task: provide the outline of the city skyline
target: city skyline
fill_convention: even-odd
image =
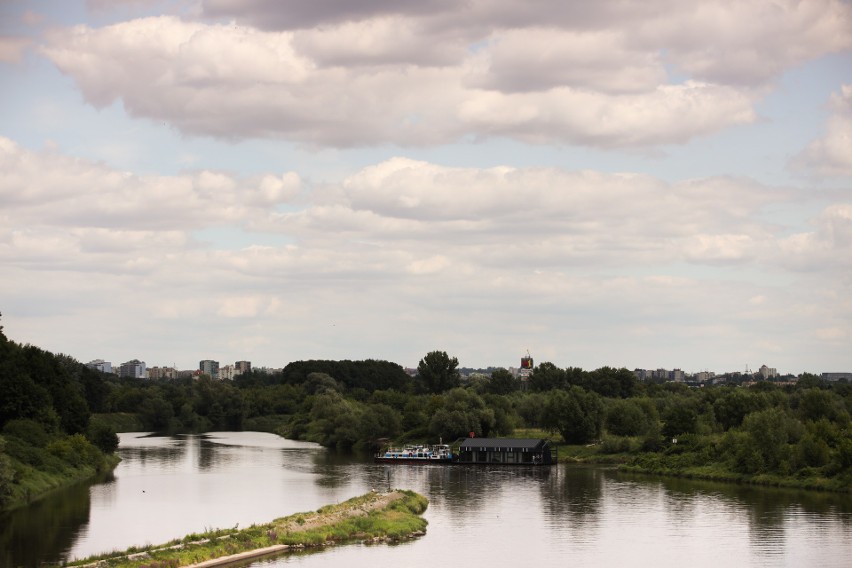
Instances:
[[[469,366],[514,361],[525,352],[560,366],[734,370],[766,363],[788,373],[852,370],[852,64],[852,4],[839,0],[729,2],[652,0],[644,3],[474,0],[460,4],[434,0],[417,3],[232,0],[11,0],[0,5],[0,307],[7,337],[88,362],[110,352],[125,362],[144,352],[147,359],[189,368],[199,360],[186,353],[218,353],[221,360],[281,361],[381,359],[412,367],[429,351],[444,350]]]

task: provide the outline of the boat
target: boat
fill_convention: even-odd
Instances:
[[[383,451],[375,454],[375,462],[378,463],[435,464],[444,464],[453,463],[457,460],[457,456],[453,453],[449,445],[443,444],[435,445],[409,445],[401,447],[390,447]]]

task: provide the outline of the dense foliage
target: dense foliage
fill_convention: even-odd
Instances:
[[[60,485],[92,475],[107,468],[114,462],[105,457],[116,449],[118,441],[115,431],[102,421],[91,420],[92,412],[104,412],[109,385],[103,375],[64,355],[55,355],[30,345],[20,345],[7,339],[0,326],[0,509]]]

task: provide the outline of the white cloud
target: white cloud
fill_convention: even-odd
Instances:
[[[540,143],[571,143],[605,147],[653,146],[683,142],[753,120],[758,91],[706,81],[667,84],[659,46],[640,47],[625,28],[579,31],[539,27],[481,30],[469,34],[432,31],[424,22],[388,17],[336,24],[331,28],[284,31],[262,31],[242,26],[186,22],[170,16],[127,21],[97,29],[81,26],[52,33],[42,52],[77,82],[87,101],[100,108],[120,99],[130,115],[168,122],[187,133],[227,138],[274,137],[332,146],[371,145],[375,144],[432,145],[473,137],[499,136]]]
[[[140,176],[111,169],[106,166],[72,158],[52,150],[33,152],[22,148],[9,139],[0,137],[0,168],[5,173],[0,179],[0,219],[6,218],[7,226],[49,226],[54,225],[114,229],[129,227],[140,230],[191,230],[228,223],[241,224],[256,214],[256,208],[287,202],[295,198],[302,189],[299,176],[291,172],[278,176],[269,174],[258,178],[238,179],[229,174],[205,170],[195,173],[176,176]]]
[[[697,342],[722,334],[736,351],[749,341],[745,328],[777,326],[777,306],[790,306],[803,316],[802,335],[847,333],[851,301],[842,299],[842,279],[850,267],[837,257],[852,258],[852,207],[839,203],[824,210],[812,232],[784,239],[773,225],[755,220],[768,206],[778,207],[789,195],[746,179],[718,177],[670,183],[642,174],[511,167],[463,168],[398,157],[362,168],[328,191],[303,193],[297,173],[267,173],[245,179],[210,170],[170,176],[138,176],[67,156],[56,150],[33,152],[0,138],[0,262],[10,276],[0,282],[0,295],[19,306],[39,297],[75,297],[66,310],[85,310],[105,321],[117,314],[136,322],[181,322],[157,333],[159,342],[181,344],[180,334],[190,333],[214,352],[239,346],[268,354],[278,347],[238,341],[240,336],[287,337],[288,357],[382,357],[382,346],[402,344],[415,360],[439,341],[483,353],[503,353],[533,336],[581,350],[586,343],[619,336],[630,346],[620,357],[661,357],[678,346],[653,346],[654,338],[673,329]],[[791,276],[808,278],[800,262],[815,257],[820,296],[797,296],[782,283]],[[86,341],[144,345],[144,341],[103,322]],[[252,245],[236,247],[214,236],[204,245],[194,236],[197,229],[219,229],[244,232]],[[500,332],[484,348],[470,343],[483,326]],[[745,270],[758,271],[773,286],[735,276]],[[630,360],[599,359],[584,364],[629,364]],[[283,236],[288,244],[265,245],[269,236]],[[566,320],[585,331],[580,336],[565,327]],[[713,277],[701,277],[701,267],[712,267]],[[774,336],[766,341],[787,345]]]
[[[659,54],[652,50],[638,50],[628,44],[627,30],[599,30],[571,33],[553,27],[499,30],[493,33],[488,46],[482,52],[481,71],[470,78],[469,83],[473,86],[507,92],[545,91],[559,86],[607,93],[638,93],[652,91],[666,81],[666,72]]]
[[[798,156],[793,161],[794,167],[813,170],[820,175],[846,177],[852,176],[852,85],[843,85],[840,92],[831,96],[830,108],[833,112],[826,125],[824,136],[814,141]]]
[[[798,233],[779,241],[779,248],[782,258],[781,262],[794,269],[812,271],[827,271],[836,272],[848,281],[852,279],[852,211],[852,204],[833,204],[824,209],[816,220],[816,229],[811,232]]]

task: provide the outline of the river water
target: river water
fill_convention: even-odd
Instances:
[[[474,566],[566,567],[756,567],[852,567],[852,496],[825,493],[803,492],[626,475],[607,468],[562,464],[549,468],[373,464],[367,457],[333,452],[313,444],[287,440],[265,433],[238,432],[166,437],[121,433],[119,451],[122,461],[113,474],[94,484],[82,484],[0,517],[0,567],[37,566],[136,545],[155,544],[214,528],[243,527],[348,499],[371,490],[411,489],[429,497],[427,535],[400,545],[345,545],[310,553],[295,554],[249,564],[258,567],[435,567],[437,563]]]

